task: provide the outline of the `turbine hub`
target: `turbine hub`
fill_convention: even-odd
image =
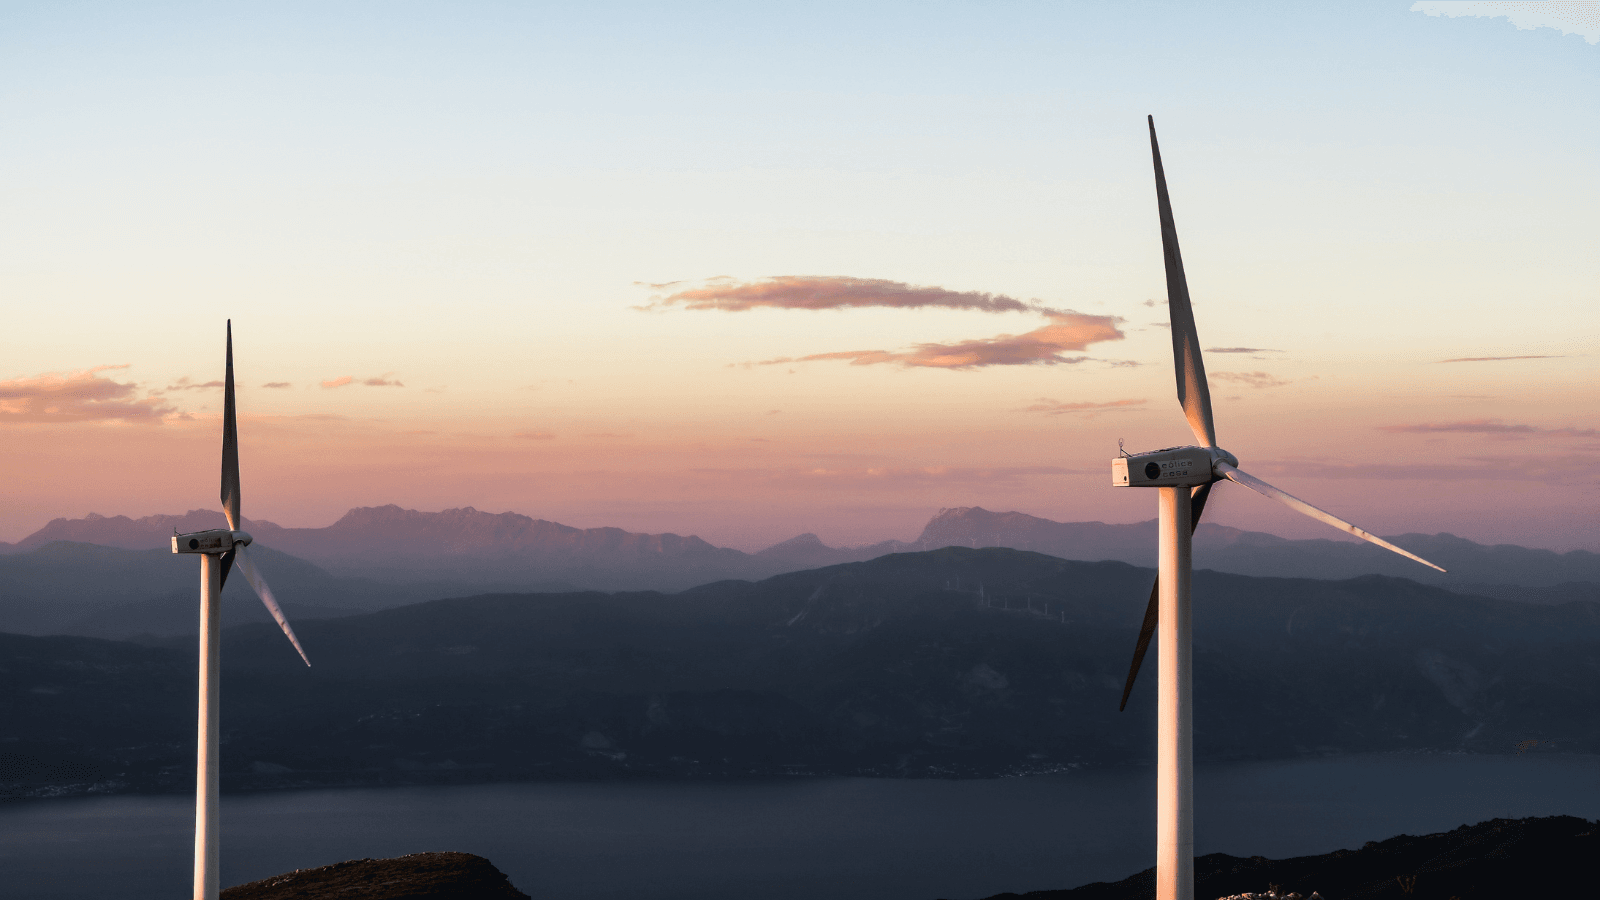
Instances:
[[[1213,463],[1213,471],[1217,462],[1224,462],[1236,468],[1239,466],[1239,460],[1232,453],[1217,447],[1209,448]]]
[[[253,538],[249,533],[242,531],[232,531],[232,539],[235,544],[241,544],[248,546],[253,542]]]

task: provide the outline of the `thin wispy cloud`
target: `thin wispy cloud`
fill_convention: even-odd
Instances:
[[[1234,347],[1226,348],[1207,348],[1204,352],[1208,353],[1225,354],[1246,354],[1269,353],[1279,353],[1284,351],[1274,349],[1264,348]]]
[[[381,387],[381,386],[404,387],[401,382],[390,378],[391,373],[386,373],[382,376],[364,379],[361,383],[366,386]]]
[[[270,382],[261,385],[262,388],[275,389],[286,389],[292,387],[291,383],[285,382]]]
[[[1593,465],[1593,456],[1566,453],[1561,454],[1495,457],[1463,457],[1460,464],[1432,463],[1425,466],[1400,463],[1341,463],[1329,460],[1251,461],[1251,472],[1269,476],[1305,476],[1307,472],[1315,471],[1315,477],[1331,479],[1420,480],[1435,482],[1442,480],[1529,481],[1556,484],[1569,484],[1584,481],[1584,475]]]
[[[193,382],[186,376],[180,378],[173,384],[167,386],[163,392],[172,391],[211,389],[220,389],[226,386],[223,380],[216,380],[200,383]]]
[[[341,376],[320,382],[322,389],[333,389],[343,387],[351,384],[355,379],[351,376]]]
[[[1290,379],[1282,379],[1265,372],[1255,371],[1253,372],[1219,372],[1209,373],[1211,379],[1236,383],[1258,389],[1282,386],[1291,383]]]
[[[1591,437],[1600,437],[1600,430],[1592,428],[1546,428],[1525,424],[1514,424],[1485,419],[1450,423],[1430,423],[1378,426],[1378,430],[1391,433],[1421,433],[1425,434],[1454,433],[1481,434],[1506,436],[1545,435],[1586,438]]]
[[[1600,41],[1600,5],[1592,0],[1545,0],[1541,2],[1497,2],[1493,0],[1418,0],[1408,10],[1436,17],[1463,17],[1505,18],[1519,30],[1533,30],[1537,28],[1559,29],[1563,35],[1578,34],[1591,46]]]
[[[1086,418],[1091,418],[1099,413],[1117,411],[1137,411],[1140,406],[1148,402],[1144,399],[1129,399],[1104,402],[1065,402],[1047,398],[1040,398],[1037,402],[1023,409],[1029,412],[1040,412],[1053,415],[1070,414],[1079,414]]]
[[[940,308],[998,313],[1009,312],[1061,313],[1036,301],[1024,301],[1004,295],[973,291],[951,291],[941,287],[919,286],[891,280],[840,276],[779,276],[750,282],[715,279],[704,285],[655,298],[641,310],[677,306],[690,310],[713,310],[736,312],[765,308],[799,310],[838,310],[858,308]],[[673,283],[651,287],[665,288]]]
[[[0,421],[54,423],[97,421],[158,422],[175,412],[174,408],[154,397],[136,398],[138,387],[136,383],[123,383],[97,376],[98,372],[128,368],[128,365],[108,365],[70,373],[52,373],[0,382]]]
[[[1478,362],[1536,359],[1565,358],[1560,356],[1540,355],[1521,355],[1515,356],[1475,357],[1454,358],[1437,361],[1441,363]]]

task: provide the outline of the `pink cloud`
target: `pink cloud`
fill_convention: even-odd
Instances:
[[[1021,335],[1007,335],[949,343],[922,343],[905,352],[877,350],[841,351],[762,361],[761,365],[848,359],[853,366],[893,363],[908,367],[967,369],[998,365],[1071,364],[1082,362],[1088,358],[1062,356],[1065,352],[1083,351],[1092,343],[1121,339],[1125,336],[1116,326],[1116,317],[1065,312],[1049,314],[1050,324]]]
[[[752,282],[716,281],[703,287],[684,290],[653,301],[645,309],[680,304],[691,310],[743,311],[760,308],[824,310],[873,307],[896,308],[921,308],[930,307],[995,312],[1057,312],[1034,301],[1025,302],[1003,295],[973,291],[961,292],[888,280],[839,276],[780,276]]]
[[[138,386],[133,383],[121,383],[95,376],[98,371],[127,368],[127,365],[101,366],[78,372],[49,374],[0,382],[0,420],[51,423],[119,420],[133,422],[158,422],[176,410],[153,397],[133,399]]]
[[[1041,397],[1036,403],[1024,409],[1030,412],[1042,412],[1054,415],[1073,413],[1082,413],[1089,417],[1108,411],[1134,411],[1134,408],[1146,403],[1145,399],[1135,399],[1119,400],[1100,403],[1090,402],[1077,402],[1069,403]]]
[[[332,379],[321,381],[321,387],[325,389],[332,389],[346,386],[354,382],[354,378],[350,376],[340,376]]]
[[[1574,437],[1600,437],[1600,430],[1571,428],[1542,428],[1530,425],[1501,423],[1491,420],[1473,420],[1453,423],[1425,423],[1421,424],[1378,426],[1378,430],[1393,433],[1464,433],[1512,436],[1534,434],[1541,434]]]

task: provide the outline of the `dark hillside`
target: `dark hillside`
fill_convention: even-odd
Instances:
[[[224,789],[551,778],[718,777],[795,773],[969,776],[1146,762],[1153,752],[1153,659],[1124,714],[1116,707],[1152,573],[1120,563],[1080,563],[1015,550],[948,548],[777,576],[761,582],[721,582],[679,593],[492,595],[430,602],[363,615],[297,623],[314,667],[307,670],[274,626],[245,625],[224,632]],[[1600,751],[1600,603],[1535,606],[1464,596],[1398,579],[1374,577],[1332,582],[1196,573],[1196,750],[1200,759],[1256,759],[1387,750]],[[187,789],[192,721],[194,650],[7,637],[0,719],[38,746],[69,747],[127,789]],[[144,665],[107,689],[98,659],[117,654]],[[31,775],[10,788],[25,793],[47,789]]]

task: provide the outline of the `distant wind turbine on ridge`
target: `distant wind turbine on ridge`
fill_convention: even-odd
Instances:
[[[1159,629],[1156,900],[1194,900],[1193,846],[1192,615],[1191,604],[1192,536],[1214,483],[1230,480],[1318,520],[1442,572],[1442,568],[1239,470],[1237,457],[1217,446],[1208,386],[1152,116],[1148,118],[1162,237],[1178,399],[1199,446],[1182,446],[1138,454],[1125,453],[1112,461],[1112,485],[1159,489],[1159,565],[1120,705],[1124,709],[1152,635]]]
[[[308,667],[310,663],[265,580],[259,574],[245,550],[253,538],[241,529],[240,482],[230,319],[227,328],[227,338],[222,459],[221,500],[229,528],[173,535],[172,552],[201,555],[196,823],[193,886],[193,900],[216,900],[219,894],[219,852],[217,834],[219,771],[220,620],[220,595],[230,570],[236,564]]]

